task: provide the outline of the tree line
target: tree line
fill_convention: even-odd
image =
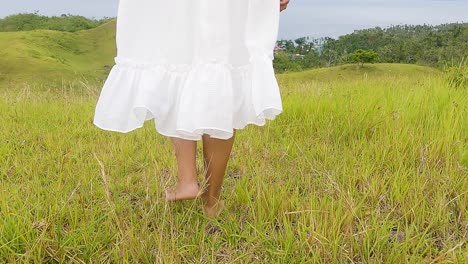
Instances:
[[[275,54],[275,66],[277,71],[292,71],[310,68],[331,66],[354,62],[356,61],[355,54],[364,51],[377,53],[376,62],[417,64],[441,68],[448,63],[457,63],[468,56],[468,23],[450,23],[433,26],[429,25],[396,25],[385,28],[378,27],[354,31],[353,33],[341,36],[337,39],[327,37],[323,38],[314,38],[304,37],[293,40],[278,40],[277,44],[283,49]]]

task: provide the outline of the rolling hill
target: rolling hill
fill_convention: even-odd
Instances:
[[[113,63],[113,59],[116,53],[115,34],[116,20],[114,19],[96,28],[74,32],[67,32],[48,30],[39,30],[15,32],[0,32],[0,86],[14,86],[18,84],[31,82],[50,85],[59,84],[63,80],[68,81],[83,78],[90,80],[102,80],[108,73]]]

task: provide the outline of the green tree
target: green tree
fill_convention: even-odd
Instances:
[[[364,66],[364,63],[374,63],[376,60],[379,54],[372,50],[368,50],[368,51],[362,49],[358,49],[352,53],[349,54],[349,59],[354,62],[358,63],[361,67]]]
[[[275,71],[275,72],[280,73],[292,71],[301,71],[302,69],[301,65],[295,60],[292,60],[287,52],[283,51],[281,51],[276,54],[275,53],[273,64]]]

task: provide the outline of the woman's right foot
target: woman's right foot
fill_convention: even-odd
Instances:
[[[178,183],[174,188],[168,189],[165,191],[166,197],[166,201],[188,200],[197,198],[199,196],[199,192],[200,190],[198,185],[195,181],[195,183],[184,184]]]
[[[218,203],[215,204],[211,206],[204,204],[204,212],[208,217],[213,218],[218,217],[224,207],[225,201],[223,200],[219,200]]]

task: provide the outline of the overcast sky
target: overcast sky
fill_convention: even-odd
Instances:
[[[279,39],[292,39],[305,36],[318,37],[328,36],[336,38],[340,35],[349,33],[356,29],[360,29],[378,26],[384,27],[399,24],[429,24],[433,25],[452,22],[468,22],[468,0],[291,0],[288,8],[281,13]],[[66,14],[80,15],[91,18],[115,17],[117,13],[118,0],[0,0],[0,18],[13,14],[23,12],[33,12],[37,10],[40,14],[48,16]]]

